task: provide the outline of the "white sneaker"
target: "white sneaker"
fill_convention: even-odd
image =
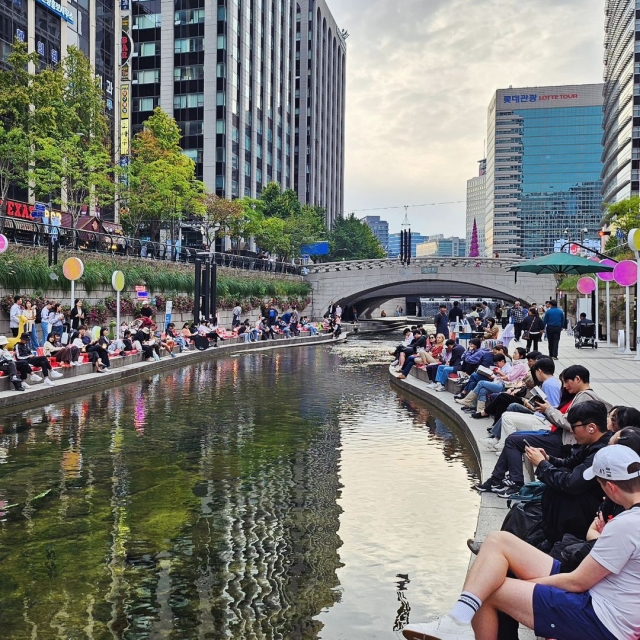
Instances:
[[[49,374],[49,378],[55,380],[55,379],[59,379],[64,377],[63,374],[54,370],[51,370]]]
[[[79,362],[75,361],[70,363],[72,367],[79,366]]]
[[[437,383],[435,387],[435,391],[437,392],[441,392],[446,390],[446,387],[440,383]]]
[[[437,385],[435,382],[434,382],[427,384],[426,388],[431,390],[435,390]]]
[[[496,444],[494,448],[498,453],[502,451],[504,447],[504,442],[501,440],[499,440]]]
[[[29,389],[30,388],[30,384],[29,386],[25,381],[22,381],[22,385],[25,389]]]
[[[398,359],[395,359],[392,363],[391,362],[392,366],[396,366],[398,363]]]
[[[458,623],[449,616],[446,615],[430,623],[419,623],[406,625],[402,631],[404,637],[409,640],[474,640],[475,634],[470,624],[462,624]]]
[[[29,378],[31,382],[37,383],[42,382],[42,378],[41,378],[37,375],[34,373],[32,373]]]
[[[45,378],[43,382],[44,385],[47,386],[51,387],[55,386],[53,382],[50,378]]]
[[[496,450],[496,446],[499,442],[496,438],[492,437],[488,437],[488,438],[481,440],[480,443],[486,448],[490,450],[494,451]]]

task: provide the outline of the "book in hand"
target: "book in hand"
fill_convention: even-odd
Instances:
[[[494,374],[494,372],[492,369],[482,365],[481,365],[477,368],[476,372],[481,375],[491,378],[493,378]]]
[[[543,404],[547,402],[547,396],[545,392],[539,387],[534,387],[531,391],[531,399],[533,403],[539,404]]]

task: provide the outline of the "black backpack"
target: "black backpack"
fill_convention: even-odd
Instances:
[[[42,308],[37,308],[36,311],[35,320],[35,324],[41,324],[41,320]]]

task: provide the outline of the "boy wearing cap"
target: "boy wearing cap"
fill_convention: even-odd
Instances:
[[[431,623],[407,625],[402,631],[407,640],[494,640],[498,634],[498,611],[503,612],[535,631],[538,636],[568,640],[637,640],[640,629],[640,458],[635,451],[623,445],[611,445],[598,451],[591,467],[584,471],[585,480],[597,479],[604,493],[626,510],[608,523],[590,553],[575,571],[559,574],[560,563],[544,553],[506,532],[493,532],[487,537],[465,583],[463,592],[451,612]],[[519,578],[506,578],[508,570]]]
[[[16,364],[10,351],[5,348],[8,343],[6,336],[0,336],[0,371],[9,376],[12,383],[16,391],[24,391],[27,389],[23,386],[21,378],[18,374]]]

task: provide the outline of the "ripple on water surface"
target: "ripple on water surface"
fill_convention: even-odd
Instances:
[[[387,343],[359,339],[346,345],[249,354],[203,363],[63,403],[0,419],[0,633],[2,638],[299,638],[348,639],[394,638],[409,616],[415,622],[446,608],[459,589],[468,563],[465,541],[474,531],[479,499],[469,490],[475,465],[454,432],[418,402],[399,395],[389,387],[385,365]]]

